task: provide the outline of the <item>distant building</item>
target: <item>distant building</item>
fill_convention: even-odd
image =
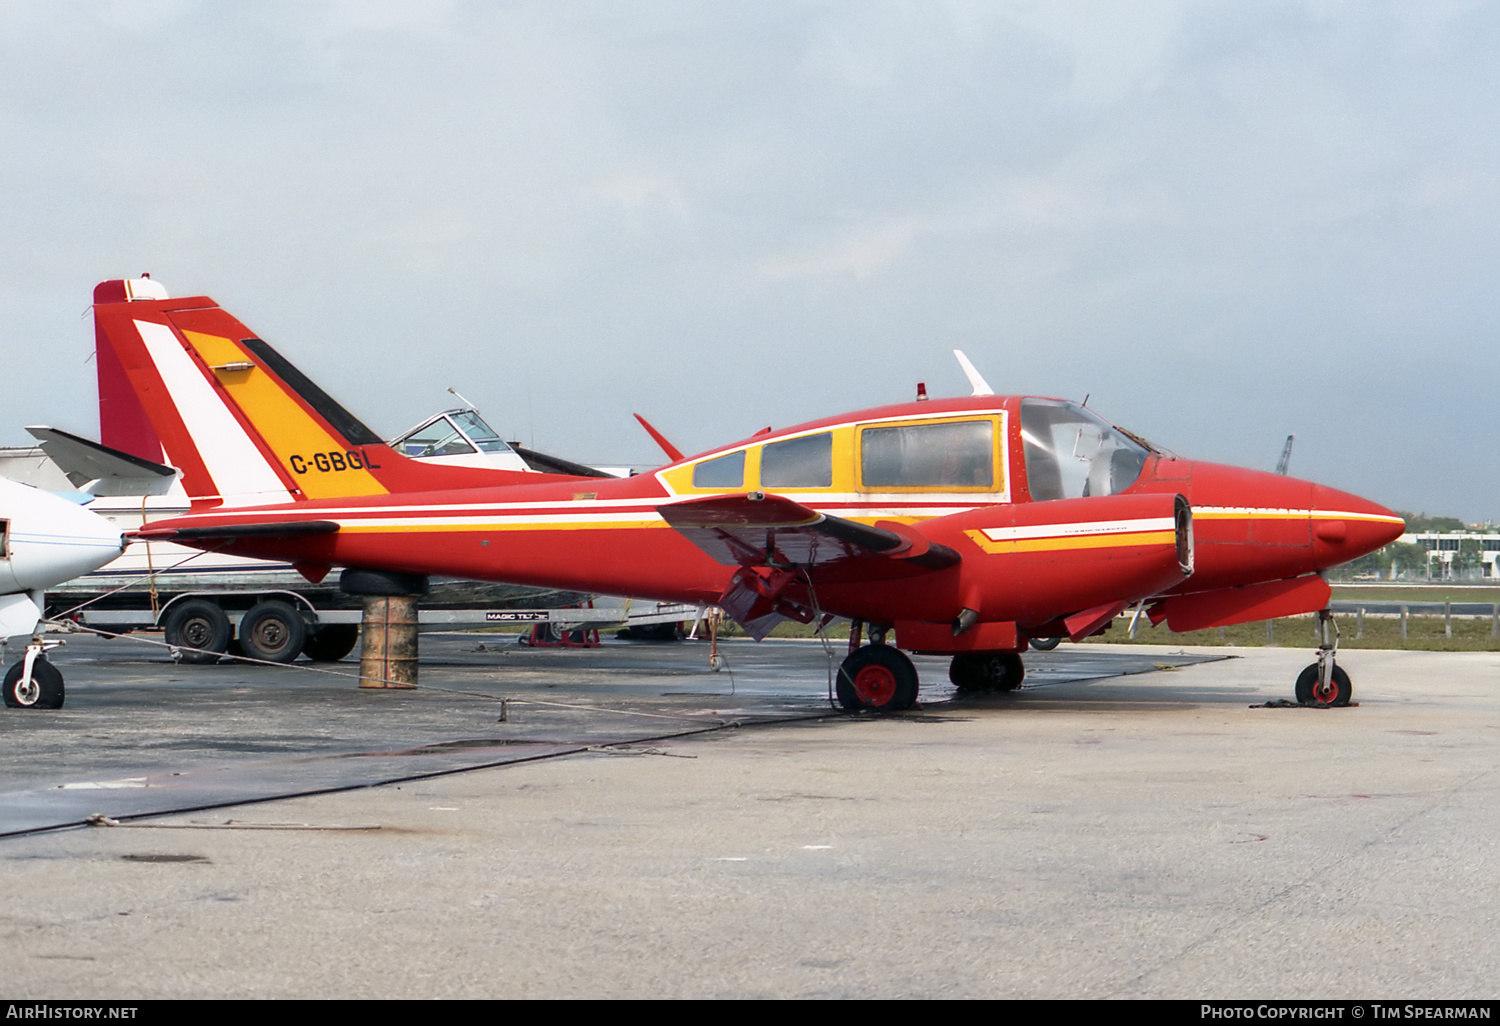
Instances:
[[[1420,545],[1428,552],[1428,576],[1434,579],[1453,579],[1457,576],[1465,576],[1464,572],[1455,569],[1455,562],[1465,541],[1477,542],[1479,551],[1478,576],[1483,579],[1500,579],[1500,567],[1496,566],[1500,558],[1500,533],[1464,532],[1409,532],[1400,537],[1399,542]]]

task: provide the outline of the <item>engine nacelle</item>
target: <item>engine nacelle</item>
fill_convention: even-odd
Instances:
[[[977,638],[994,635],[999,623],[1015,624],[1021,633],[1044,624],[1067,620],[1070,631],[1092,632],[1118,608],[1177,586],[1193,572],[1192,512],[1180,495],[1151,494],[1079,498],[976,509],[905,528],[959,553],[962,561],[950,570],[903,581],[896,623],[943,625],[952,641],[938,648],[931,630],[921,630],[921,645],[900,645],[928,651],[963,651],[974,647]],[[884,590],[872,604],[871,619],[892,608],[891,596]],[[840,595],[841,607],[860,604],[854,589]]]

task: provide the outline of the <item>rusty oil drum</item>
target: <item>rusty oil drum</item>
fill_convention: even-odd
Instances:
[[[418,617],[416,596],[365,596],[361,633],[360,688],[408,688],[416,686],[418,678]]]

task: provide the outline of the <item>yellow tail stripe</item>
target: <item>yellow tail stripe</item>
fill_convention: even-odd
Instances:
[[[253,359],[231,339],[185,330],[183,335],[212,370],[219,384],[270,447],[282,471],[286,472],[308,500],[385,494],[389,493],[369,471],[349,466],[345,446],[317,424],[295,400],[259,366],[235,370]]]

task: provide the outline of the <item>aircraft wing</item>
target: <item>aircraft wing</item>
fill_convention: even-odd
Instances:
[[[824,514],[787,498],[758,492],[717,496],[660,506],[657,510],[669,524],[720,563],[731,566],[808,567],[869,557],[901,559],[933,571],[959,562],[959,554],[944,546],[933,544],[895,522],[872,526]]]

